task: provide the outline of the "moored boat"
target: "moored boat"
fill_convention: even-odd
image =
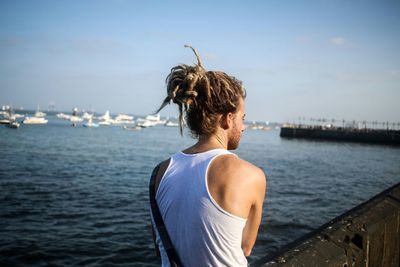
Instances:
[[[16,129],[20,127],[20,123],[19,123],[16,121],[9,121],[11,122],[5,125],[10,128]]]
[[[56,117],[61,119],[68,120],[69,120],[71,116],[63,113],[60,113],[56,114]]]
[[[179,127],[179,123],[170,121],[167,121],[164,125],[167,127]]]
[[[74,116],[70,116],[69,120],[72,122],[82,122],[83,120],[84,119],[78,116],[72,115]]]
[[[92,119],[88,119],[90,120],[88,122],[83,124],[84,127],[90,128],[94,128],[99,127],[99,124],[95,123],[93,123]]]
[[[98,123],[99,125],[104,126],[110,126],[111,124],[111,122],[107,121],[102,121]]]
[[[142,118],[138,118],[137,121],[137,125],[145,128],[150,127],[161,124],[165,124],[166,122],[166,120],[161,120],[160,115],[159,113],[155,115],[147,115],[144,119]]]
[[[132,121],[134,117],[129,115],[123,114],[118,114],[115,118],[115,120],[120,121]]]
[[[42,117],[25,117],[24,121],[23,119],[23,124],[47,124],[48,122],[48,120]]]
[[[36,117],[40,118],[40,117],[44,118],[46,115],[46,113],[42,112],[38,110],[37,110],[34,115],[34,117]]]
[[[10,119],[8,119],[2,118],[4,119],[0,119],[0,124],[9,124],[10,123]]]
[[[138,126],[139,125],[133,126],[128,126],[124,125],[123,128],[125,130],[142,130],[142,127]]]

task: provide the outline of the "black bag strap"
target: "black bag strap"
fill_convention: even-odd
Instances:
[[[155,197],[156,194],[155,189],[155,182],[158,171],[160,167],[159,163],[153,170],[150,181],[149,188],[149,194],[152,213],[155,224],[157,228],[158,233],[160,237],[169,260],[171,267],[179,267],[183,266],[178,256],[172,243],[166,228],[163,220],[158,206]]]

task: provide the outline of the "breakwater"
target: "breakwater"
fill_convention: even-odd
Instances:
[[[313,126],[301,125],[283,125],[280,132],[280,136],[286,138],[298,138],[313,139],[326,140],[345,141],[352,142],[373,143],[377,144],[400,145],[400,130],[380,129],[372,129],[364,128],[360,129],[356,128],[334,127]]]
[[[253,266],[263,267],[288,266],[338,266],[343,267],[356,266],[383,267],[387,266],[394,267],[400,266],[400,182],[398,184],[388,189],[362,204],[341,215],[318,229],[286,246],[280,251],[257,261]]]

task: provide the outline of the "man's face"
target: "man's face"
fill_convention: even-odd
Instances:
[[[229,132],[228,141],[228,150],[233,150],[237,148],[238,148],[242,134],[245,128],[244,126],[245,110],[245,106],[243,98],[240,98],[239,103],[239,105],[236,113],[234,114],[233,119],[233,125]]]

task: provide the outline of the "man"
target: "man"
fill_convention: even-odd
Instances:
[[[168,95],[159,110],[172,101],[179,106],[181,133],[184,119],[193,136],[198,139],[197,143],[174,155],[169,159],[161,163],[155,179],[156,199],[163,220],[173,245],[181,261],[184,266],[247,266],[247,259],[255,243],[260,222],[266,187],[266,178],[262,170],[243,160],[229,151],[238,148],[244,127],[245,109],[244,99],[246,94],[241,82],[223,72],[206,71],[202,65],[196,50],[191,47],[199,62],[196,66],[180,65],[172,68],[166,80]],[[163,266],[169,266],[169,262],[162,242],[155,227],[156,243],[160,250]]]

